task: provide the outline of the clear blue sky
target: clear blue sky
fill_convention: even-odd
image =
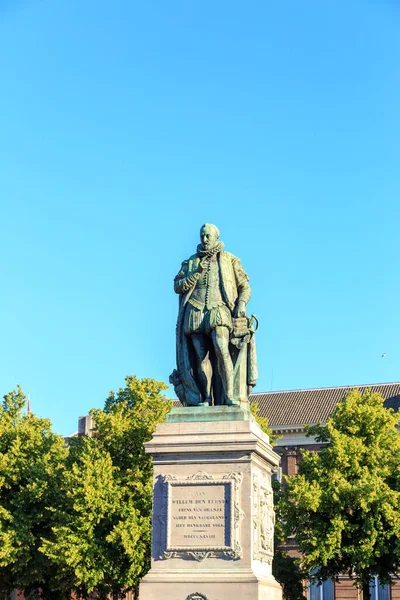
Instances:
[[[0,393],[4,394],[18,383],[31,393],[33,411],[51,418],[55,431],[68,435],[77,429],[77,417],[103,404],[109,390],[123,385],[126,373],[167,381],[175,361],[174,332],[178,304],[171,283],[182,261],[196,250],[199,226],[206,221],[217,223],[227,249],[240,257],[250,276],[253,292],[250,308],[261,319],[258,340],[260,375],[258,390],[284,389],[392,381],[400,380],[399,269],[400,181],[400,7],[397,0],[274,1],[102,0],[0,0],[0,103],[1,301]]]

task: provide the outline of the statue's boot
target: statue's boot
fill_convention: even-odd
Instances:
[[[237,400],[233,398],[226,398],[226,405],[229,406],[240,406],[240,401]]]
[[[207,397],[204,402],[200,402],[199,405],[200,406],[210,406],[212,403],[212,399],[209,397]]]

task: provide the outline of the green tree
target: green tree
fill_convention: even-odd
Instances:
[[[18,386],[17,389],[6,395],[0,408],[0,591],[3,596],[10,593],[15,588],[23,589],[26,597],[36,597],[40,589],[44,598],[53,598],[49,587],[54,573],[54,565],[39,549],[42,538],[51,535],[50,524],[54,508],[59,502],[60,484],[63,474],[66,451],[63,438],[52,433],[49,420],[39,418],[32,414],[25,414],[26,397]]]
[[[319,425],[308,428],[308,434],[316,436],[317,441],[325,444],[319,452],[303,452],[298,475],[287,478],[287,486],[280,510],[286,523],[286,533],[295,535],[299,548],[303,555],[302,562],[307,570],[317,569],[317,579],[323,580],[346,572],[363,592],[365,600],[369,600],[369,583],[372,576],[377,574],[382,583],[390,583],[390,573],[396,573],[400,566],[400,441],[396,427],[399,420],[394,413],[384,407],[382,396],[369,390],[362,393],[358,390],[352,390],[337,406],[326,425]]]
[[[160,395],[168,386],[152,379],[139,379],[128,375],[125,387],[109,395],[104,410],[95,409],[91,411],[95,426],[93,437],[85,437],[73,440],[67,461],[62,484],[65,497],[64,504],[54,516],[52,534],[42,545],[42,550],[51,561],[58,566],[58,581],[53,585],[60,590],[73,589],[85,599],[95,589],[99,600],[107,598],[109,594],[114,598],[121,598],[127,590],[137,590],[139,582],[150,566],[152,489],[152,459],[145,454],[143,444],[150,439],[158,423],[163,421],[173,404]]]
[[[273,446],[276,445],[276,441],[281,438],[274,433],[269,427],[269,423],[268,418],[259,415],[259,406],[257,402],[254,401],[250,403],[250,413],[251,413],[262,430],[265,433],[269,436],[271,445]]]

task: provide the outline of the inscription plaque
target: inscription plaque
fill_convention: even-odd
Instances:
[[[172,482],[170,491],[169,502],[168,535],[168,546],[181,549],[190,549],[194,546],[201,547],[215,546],[224,549],[230,546],[230,522],[229,518],[230,504],[230,483],[221,484],[217,483],[206,484],[195,482],[190,486]]]
[[[165,492],[161,520],[165,533],[164,553],[159,557],[163,559],[181,557],[192,558],[199,560],[209,557],[222,557],[234,559],[240,558],[242,551],[239,541],[239,523],[243,515],[239,503],[240,484],[243,476],[239,473],[231,473],[224,476],[220,479],[216,479],[204,472],[199,472],[185,479],[179,479],[172,475],[164,475]]]

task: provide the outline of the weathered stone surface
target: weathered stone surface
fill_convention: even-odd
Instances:
[[[279,464],[279,457],[270,446],[268,437],[253,420],[223,420],[213,421],[170,422],[158,425],[152,440],[146,444],[146,451],[153,456],[154,478],[152,562],[151,570],[141,583],[140,600],[184,600],[192,594],[199,594],[210,600],[281,600],[281,589],[271,574],[274,516],[272,503],[271,470]],[[231,412],[231,407],[220,408],[227,413]]]

